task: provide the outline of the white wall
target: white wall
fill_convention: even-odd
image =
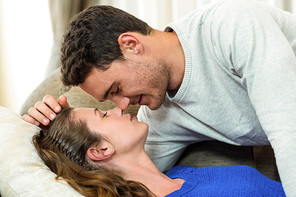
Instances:
[[[4,96],[5,92],[4,87],[5,89],[4,82],[4,77],[3,62],[3,58],[4,58],[2,49],[3,47],[2,31],[0,31],[0,106],[4,104],[6,102]],[[1,28],[2,26],[2,18],[0,13],[0,26]],[[1,12],[2,5],[1,0],[0,1],[0,12]]]
[[[8,0],[1,0],[2,6],[0,12],[2,16],[2,24],[1,28],[3,41],[2,45],[3,59],[2,57],[3,64],[2,73],[4,80],[5,93],[1,93],[1,98],[5,101],[1,105],[9,108],[17,112],[19,112],[21,106],[28,96],[33,90],[44,78],[46,69],[49,59],[51,50],[52,38],[52,33],[49,14],[48,4],[48,0],[18,0],[14,1]]]
[[[108,4],[122,9],[134,15],[147,22],[151,26],[158,29],[164,29],[165,25],[183,16],[194,9],[195,9],[212,2],[219,1],[217,0],[99,0],[103,4]],[[291,12],[295,12],[296,8],[296,0],[257,0],[280,8]]]
[[[2,48],[2,59],[0,50],[0,89],[0,105],[10,108],[18,113],[21,106],[28,96],[39,83],[44,79],[46,68],[48,64],[51,51],[52,39],[52,35],[48,5],[48,0],[0,0],[0,15],[2,15],[2,25],[0,28],[3,43],[0,43],[0,48]],[[183,16],[190,11],[209,3],[218,0],[100,0],[104,4],[109,4],[127,11],[145,21],[153,27],[161,30],[164,29],[165,25]],[[258,0],[278,7],[290,11],[295,12],[296,8],[296,0]]]

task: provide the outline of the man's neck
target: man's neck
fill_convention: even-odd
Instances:
[[[185,55],[182,47],[177,35],[174,31],[170,32],[166,32],[158,31],[156,29],[156,38],[159,43],[157,46],[159,46],[159,52],[161,55],[161,57],[164,61],[166,66],[170,73],[170,79],[167,90],[170,92],[170,91],[175,92],[179,89],[182,83],[184,75],[185,69]]]

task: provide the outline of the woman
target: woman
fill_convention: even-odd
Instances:
[[[118,108],[113,109],[106,112],[91,108],[67,108],[60,112],[47,130],[43,130],[38,134],[33,137],[34,144],[40,156],[48,167],[57,174],[57,178],[61,178],[65,180],[74,188],[83,195],[88,196],[285,196],[281,183],[269,179],[250,167],[245,166],[194,168],[182,166],[176,167],[171,170],[166,174],[161,173],[156,167],[145,152],[144,147],[148,131],[148,127],[146,123],[140,122],[129,114],[125,114]]]

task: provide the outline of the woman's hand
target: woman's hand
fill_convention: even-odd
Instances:
[[[41,100],[43,101],[38,101],[36,102],[34,107],[32,107],[28,110],[28,114],[23,115],[22,118],[25,121],[35,125],[38,126],[41,124],[45,126],[49,125],[50,121],[51,121],[55,118],[57,113],[61,111],[62,108],[66,108],[70,107],[66,97],[61,95],[57,102],[52,95],[47,95]]]

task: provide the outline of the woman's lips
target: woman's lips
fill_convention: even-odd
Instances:
[[[132,117],[131,121],[132,120],[137,120],[137,117]]]
[[[134,118],[131,114],[127,114],[129,117],[130,121],[134,120],[138,120],[137,119],[136,115]]]
[[[132,118],[133,118],[131,114],[126,114],[128,115],[130,120],[132,120]]]

